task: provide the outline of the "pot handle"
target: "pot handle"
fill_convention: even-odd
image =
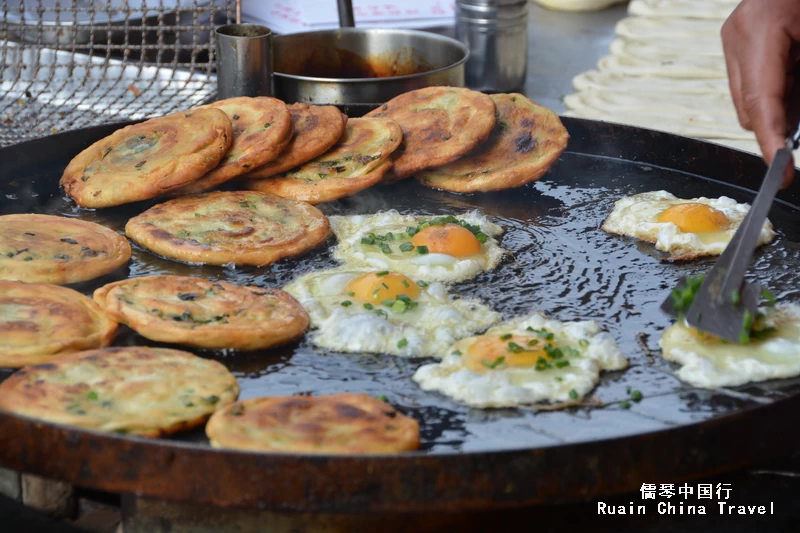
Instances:
[[[338,11],[340,24],[340,28],[355,27],[354,15],[353,13],[352,0],[337,0],[338,4]]]

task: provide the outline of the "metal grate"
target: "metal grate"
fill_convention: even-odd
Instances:
[[[212,99],[217,88],[214,68],[213,27],[235,21],[241,0],[0,0],[0,147],[49,134],[107,122],[158,116],[199,104]]]

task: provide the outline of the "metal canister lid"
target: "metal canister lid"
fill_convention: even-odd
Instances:
[[[526,5],[528,0],[456,0],[457,4],[465,5],[478,6],[489,6],[494,7],[505,6],[509,6]]]
[[[518,21],[523,24],[527,24],[527,3],[515,5],[501,6],[495,6],[468,4],[457,2],[456,7],[457,18],[463,18],[490,21],[498,21],[502,20],[509,21]]]

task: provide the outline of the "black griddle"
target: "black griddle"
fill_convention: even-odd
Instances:
[[[740,201],[751,202],[765,168],[758,157],[712,144],[643,129],[565,117],[571,137],[569,149],[544,178],[523,188],[486,194],[460,195],[425,189],[412,180],[375,188],[321,207],[328,214],[362,214],[390,208],[417,214],[456,214],[477,208],[506,228],[500,243],[514,255],[496,270],[453,288],[460,295],[480,297],[508,318],[536,309],[562,320],[594,319],[613,335],[633,366],[626,371],[606,373],[591,397],[606,405],[548,412],[520,409],[479,410],[457,405],[439,394],[422,392],[410,378],[416,368],[430,360],[317,352],[305,341],[279,350],[245,353],[192,351],[225,363],[241,382],[241,398],[269,395],[357,392],[386,396],[389,402],[421,423],[423,447],[419,452],[391,457],[342,457],[263,454],[213,450],[199,431],[160,440],[110,435],[43,423],[0,412],[0,464],[97,489],[169,500],[232,507],[328,512],[391,512],[484,509],[581,500],[637,489],[643,483],[678,482],[751,465],[756,458],[783,453],[800,445],[795,415],[800,404],[800,379],[782,380],[723,390],[701,390],[683,384],[672,375],[673,366],[656,356],[658,337],[670,320],[658,310],[660,302],[680,277],[708,270],[712,260],[670,264],[662,262],[652,245],[604,233],[598,228],[618,197],[663,188],[681,197],[728,196]],[[0,210],[2,214],[33,212],[78,217],[121,230],[127,220],[158,202],[143,202],[98,211],[79,209],[56,186],[65,164],[81,150],[121,126],[116,124],[65,133],[0,149]],[[197,267],[165,260],[135,246],[131,265],[106,277],[71,286],[88,294],[101,285],[124,277],[170,273],[278,288],[304,272],[332,267],[331,241],[308,255],[262,268]],[[752,276],[787,301],[799,300],[796,279],[800,258],[800,186],[782,192],[769,215],[779,232],[775,243],[758,250]],[[116,345],[155,345],[123,327]],[[619,402],[630,400],[629,390],[639,390],[645,398],[625,409]]]

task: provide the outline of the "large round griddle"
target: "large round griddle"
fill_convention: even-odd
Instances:
[[[43,423],[0,412],[0,464],[102,490],[170,500],[231,507],[329,512],[422,511],[477,509],[580,500],[639,488],[642,483],[676,482],[746,466],[758,458],[796,448],[800,442],[795,416],[800,403],[800,379],[782,380],[724,390],[699,390],[683,384],[672,375],[672,366],[655,355],[659,334],[670,322],[657,308],[680,277],[709,269],[710,260],[673,264],[661,262],[652,246],[598,230],[617,197],[663,188],[681,197],[728,196],[750,202],[765,169],[758,157],[703,142],[637,128],[565,118],[571,136],[569,150],[543,179],[524,188],[488,194],[457,195],[425,189],[411,180],[376,188],[322,207],[327,214],[357,214],[392,208],[404,213],[455,214],[475,208],[496,219],[506,230],[500,244],[514,255],[497,270],[455,287],[457,293],[479,297],[509,317],[535,309],[564,320],[595,319],[613,335],[633,366],[625,372],[607,373],[591,397],[605,406],[538,412],[526,409],[479,410],[459,406],[439,394],[422,392],[409,377],[424,360],[317,352],[304,342],[280,350],[248,353],[195,352],[226,363],[240,381],[243,397],[352,391],[382,396],[421,423],[423,447],[418,453],[385,457],[255,454],[211,449],[200,431],[164,440],[117,436]],[[35,212],[76,216],[122,230],[126,221],[156,202],[147,202],[98,211],[81,210],[65,199],[56,184],[66,163],[82,149],[120,126],[108,125],[56,135],[0,150],[0,205],[2,213]],[[88,293],[113,279],[169,272],[279,288],[299,273],[332,267],[331,242],[304,257],[261,268],[195,267],[167,261],[136,247],[131,266],[107,277],[73,287]],[[782,191],[770,215],[779,233],[775,243],[758,251],[752,274],[784,300],[798,300],[796,279],[800,261],[800,188]],[[154,344],[126,329],[117,339],[118,344]],[[640,390],[645,398],[626,410],[618,403],[629,398],[629,390]]]

